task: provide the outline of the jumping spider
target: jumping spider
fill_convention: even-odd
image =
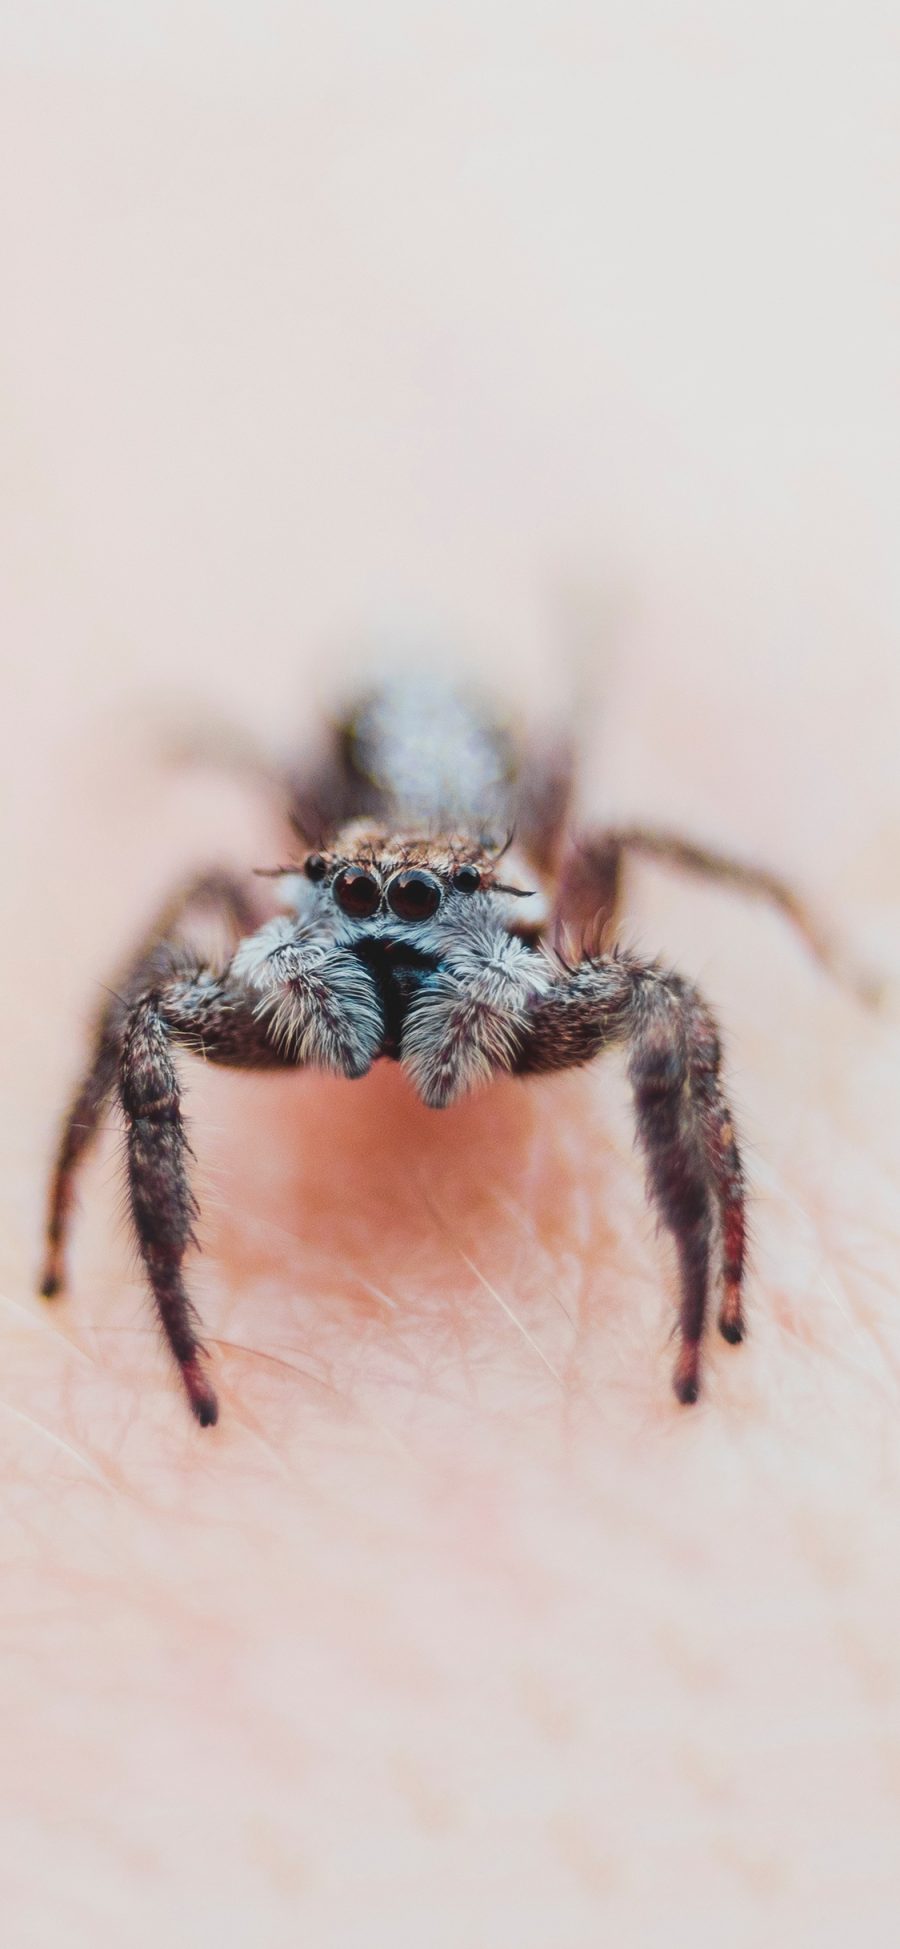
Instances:
[[[719,1330],[733,1344],[744,1334],[745,1192],[734,1121],[721,1078],[719,1037],[712,1013],[695,985],[681,976],[612,946],[624,858],[639,851],[768,897],[798,926],[821,961],[835,963],[829,947],[798,898],[776,877],[659,832],[619,829],[573,845],[566,836],[573,769],[568,751],[549,756],[521,748],[484,710],[447,686],[408,683],[384,686],[339,727],[327,762],[310,782],[273,772],[307,851],[281,881],[286,911],[264,921],[253,893],[229,874],[212,874],[187,885],[158,920],[100,1017],[91,1062],[64,1125],[51,1185],[42,1291],[49,1298],[61,1290],[74,1180],[107,1101],[117,1092],[125,1121],[129,1200],[136,1237],[164,1330],[199,1423],[213,1425],[219,1413],[182,1268],[195,1220],[175,1053],[177,1046],[215,1063],[260,1069],[312,1065],[358,1079],[382,1056],[400,1061],[424,1103],[439,1109],[499,1072],[524,1075],[582,1065],[613,1045],[624,1045],[651,1197],[675,1241],[680,1279],[680,1336],[673,1388],[680,1403],[696,1401],[714,1241],[721,1265]],[[225,966],[211,967],[184,938],[193,910],[210,904],[226,919],[236,944]],[[572,940],[591,942],[573,957]]]

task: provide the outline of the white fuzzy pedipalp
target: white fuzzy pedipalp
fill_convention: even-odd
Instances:
[[[511,1069],[526,1022],[528,998],[544,992],[552,979],[552,965],[543,954],[531,952],[512,936],[487,928],[467,933],[446,964],[411,1005],[403,1033],[402,1063],[423,1100],[433,1107],[442,1107],[498,1072]]]
[[[311,926],[299,930],[295,921],[282,915],[239,944],[231,971],[259,997],[254,1013],[269,1024],[276,1045],[298,1065],[312,1065],[354,1078],[366,1074],[383,1040],[384,1024],[377,990],[369,972],[352,955],[334,946],[325,931]]]

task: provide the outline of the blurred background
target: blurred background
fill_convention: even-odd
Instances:
[[[898,504],[898,31],[895,11],[876,4],[530,4],[220,4],[8,5],[0,28],[4,625],[8,705],[27,764],[31,838],[53,782],[99,730],[111,796],[118,798],[117,747],[134,740],[134,716],[160,704],[219,714],[281,741],[303,728],[343,673],[399,644],[426,658],[446,649],[530,701],[574,693],[608,710],[591,789],[619,811],[664,811],[835,879],[877,840],[898,725],[896,508]]]

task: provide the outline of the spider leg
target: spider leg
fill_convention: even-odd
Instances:
[[[838,983],[850,988],[864,1004],[872,1005],[878,1000],[878,983],[854,965],[803,896],[779,876],[767,869],[657,829],[637,827],[606,831],[572,851],[562,872],[556,931],[561,938],[567,925],[587,933],[598,946],[611,939],[621,898],[622,880],[627,857],[635,853],[715,881],[773,905],[796,929],[812,956]]]
[[[745,1328],[742,1295],[746,1247],[746,1224],[743,1168],[731,1113],[720,1079],[721,1047],[713,1015],[696,990],[684,983],[682,991],[689,1022],[688,1044],[692,1093],[700,1115],[702,1139],[715,1186],[720,1224],[723,1264],[723,1294],[718,1319],[719,1331],[733,1345],[743,1340]]]
[[[203,906],[226,915],[235,939],[256,927],[260,915],[237,879],[223,873],[211,872],[191,881],[168,902],[133,958],[119,991],[110,995],[97,1022],[90,1064],[75,1094],[61,1132],[49,1192],[46,1238],[46,1254],[40,1290],[48,1299],[59,1293],[64,1283],[64,1262],[76,1174],[95,1136],[101,1116],[115,1089],[125,1026],[130,1002],[143,990],[171,974],[176,952],[172,941],[194,911]]]
[[[675,1396],[683,1403],[695,1402],[699,1391],[700,1349],[707,1312],[714,1219],[721,1217],[725,1286],[720,1326],[727,1339],[740,1339],[743,1329],[741,1302],[744,1242],[744,1193],[733,1121],[719,1078],[720,1051],[714,1024],[705,1002],[687,982],[652,965],[624,958],[592,960],[560,973],[548,991],[527,1003],[528,1026],[522,1037],[515,1066],[519,1073],[552,1070],[586,1062],[614,1043],[625,1044],[639,1139],[645,1156],[650,1195],[675,1242],[679,1262],[681,1342],[674,1377]]]
[[[193,1412],[203,1427],[217,1421],[218,1404],[206,1371],[197,1317],[184,1284],[182,1269],[185,1252],[193,1240],[197,1208],[186,1171],[189,1148],[182,1117],[180,1091],[172,1045],[177,1042],[210,1060],[243,1067],[277,1067],[290,1061],[271,1044],[248,996],[202,968],[192,978],[173,979],[163,989],[138,996],[128,1012],[121,1048],[120,1095],[125,1116],[129,1199],[137,1240],[169,1346],[178,1363]]]
[[[384,1023],[372,977],[353,956],[332,949],[294,917],[282,916],[242,940],[226,971],[219,975],[172,939],[155,943],[137,957],[123,994],[110,1000],[99,1028],[92,1064],[64,1131],[52,1189],[45,1293],[58,1291],[73,1172],[94,1130],[101,1106],[117,1083],[125,1120],[129,1200],[138,1244],[169,1345],[179,1365],[192,1408],[202,1426],[217,1420],[217,1402],[206,1372],[198,1324],[183,1278],[183,1258],[192,1239],[196,1208],[187,1173],[188,1152],[174,1052],[176,1045],[208,1060],[237,1067],[276,1068],[308,1063],[359,1076],[369,1067],[383,1039]],[[230,916],[236,929],[255,919],[239,890],[229,886]],[[183,917],[183,902],[169,910],[168,919]]]
[[[183,1125],[173,1043],[209,1060],[239,1067],[294,1067],[306,1063],[358,1077],[370,1066],[383,1036],[384,1024],[372,978],[354,958],[305,939],[302,925],[282,916],[242,943],[224,977],[199,968],[135,999],[128,1015],[122,1043],[120,1090],[127,1126],[127,1155],[130,1204],[139,1246],[170,1348],[178,1362],[192,1408],[202,1426],[217,1419],[217,1403],[206,1372],[196,1316],[184,1284],[182,1266],[197,1212],[187,1173],[189,1148]]]

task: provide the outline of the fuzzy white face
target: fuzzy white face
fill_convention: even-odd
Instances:
[[[257,1015],[270,1023],[276,1042],[293,1060],[360,1077],[381,1054],[398,1057],[422,1099],[437,1108],[513,1063],[530,997],[545,991],[552,977],[551,959],[521,937],[539,932],[545,913],[545,896],[518,879],[519,862],[505,849],[502,868],[517,878],[498,880],[499,854],[463,841],[431,842],[410,834],[390,835],[357,825],[339,834],[332,852],[311,854],[288,889],[293,911],[270,921],[240,945],[231,963],[231,975],[254,995]],[[538,910],[523,925],[522,908]]]
[[[442,959],[454,940],[491,931],[538,936],[547,919],[548,898],[525,860],[508,847],[499,853],[457,836],[436,840],[408,833],[393,834],[358,822],[339,833],[331,851],[311,853],[290,889],[299,919],[327,931],[335,945],[352,946],[363,938],[401,940],[424,954]]]

